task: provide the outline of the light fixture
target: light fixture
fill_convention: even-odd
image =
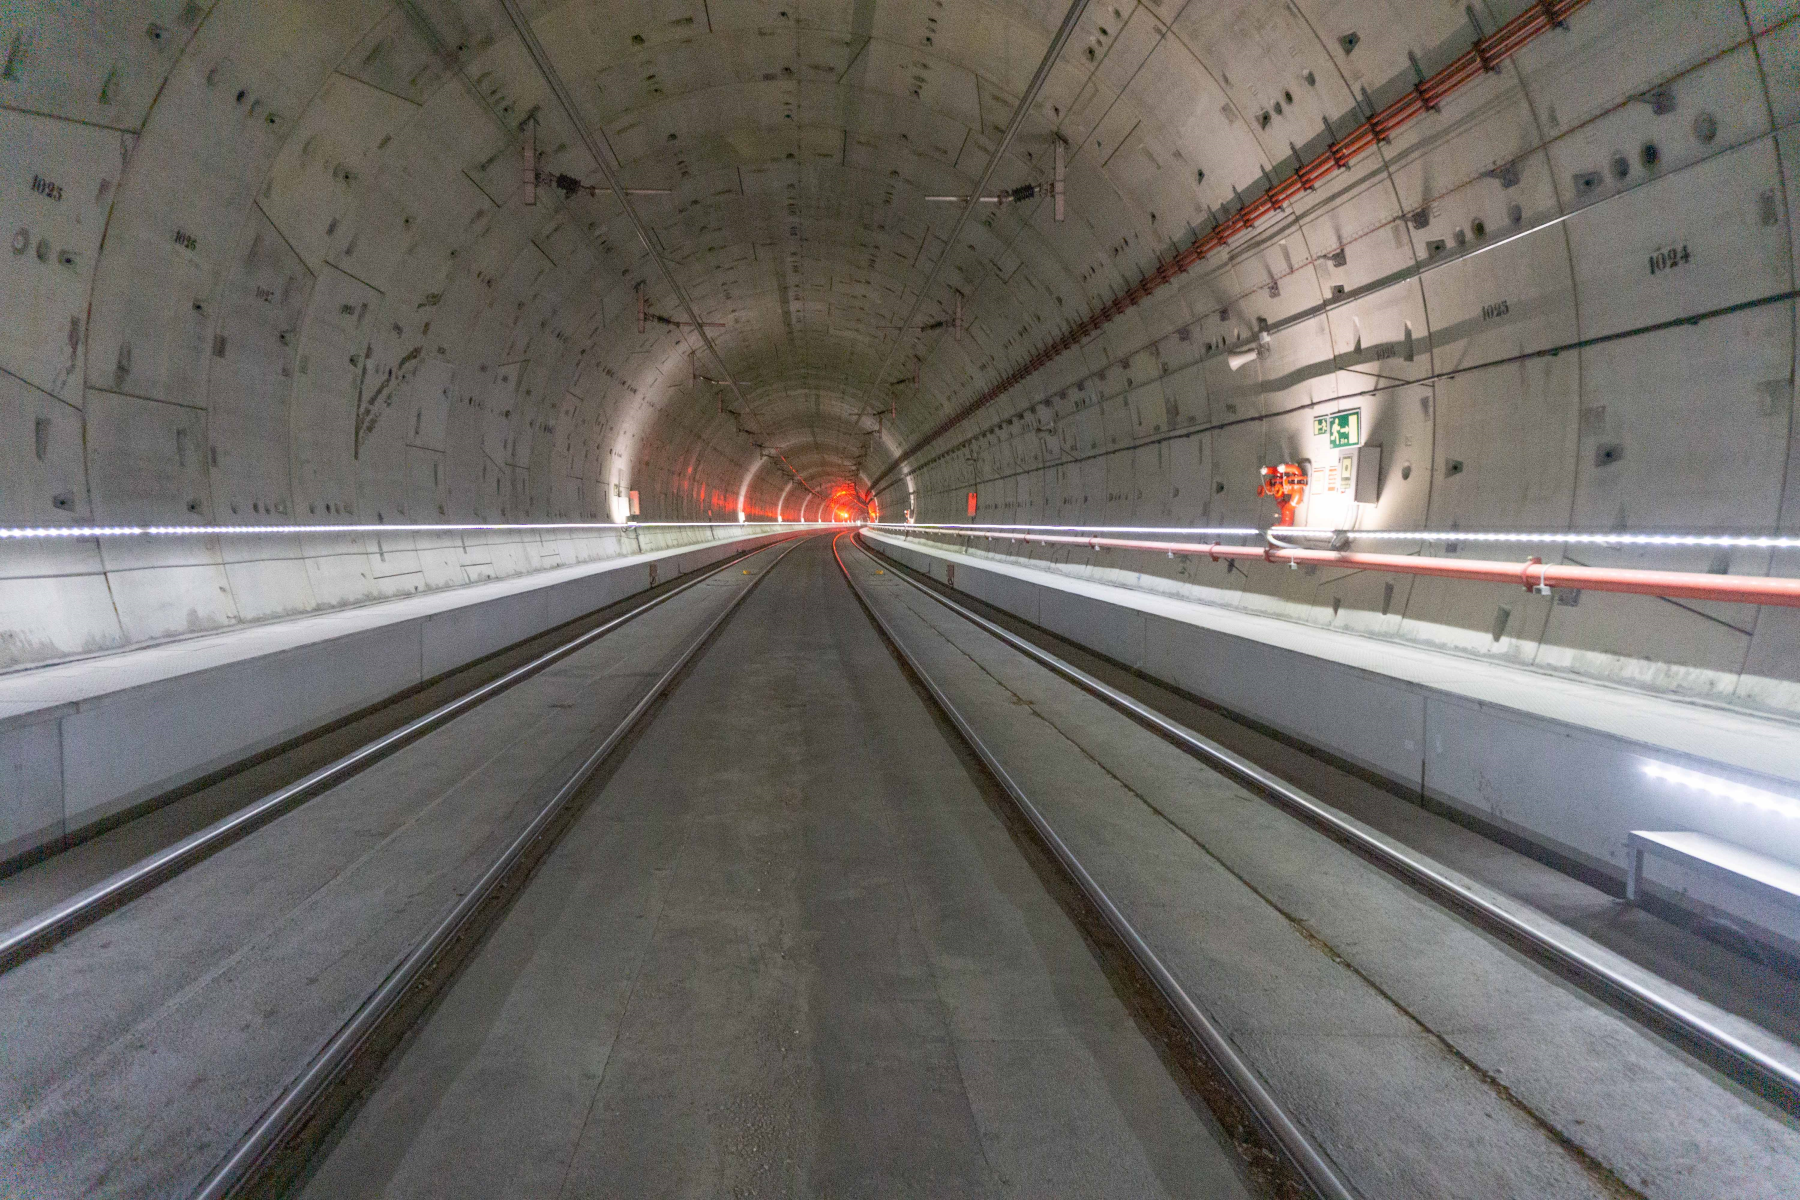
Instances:
[[[993,524],[965,524],[899,523],[875,522],[877,528],[990,532],[999,531],[1012,531],[1058,533],[1137,533],[1213,537],[1257,537],[1262,535],[1263,530],[1247,527],[1159,527]]]
[[[1343,530],[1307,527],[1282,530],[1284,536],[1304,536],[1330,538],[1346,537],[1352,540],[1394,540],[1445,543],[1543,543],[1573,545],[1788,549],[1800,548],[1800,537],[1773,535],[1594,532],[1518,531]]]
[[[509,532],[620,532],[642,528],[704,528],[716,525],[718,521],[652,522],[633,520],[613,523],[491,523],[279,525],[257,525],[89,526],[0,528],[0,540],[94,539],[105,538],[195,536],[251,536],[323,534]],[[757,524],[781,526],[800,524],[795,521],[762,521]],[[747,519],[740,512],[739,521]]]
[[[1644,773],[1654,779],[1675,784],[1791,818],[1800,818],[1800,799],[1706,774],[1653,761],[1645,761]]]

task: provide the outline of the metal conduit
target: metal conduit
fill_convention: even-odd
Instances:
[[[1357,126],[1351,133],[1252,200],[1182,250],[1168,257],[1131,287],[1050,342],[1037,353],[902,450],[870,483],[872,492],[920,450],[1165,285],[1254,228],[1258,223],[1286,208],[1330,175],[1343,170],[1414,120],[1436,109],[1443,100],[1500,64],[1550,29],[1565,27],[1567,18],[1589,0],[1540,0],[1491,35],[1479,39],[1457,59]]]
[[[1766,577],[1639,569],[1557,565],[1545,564],[1535,557],[1519,562],[1285,548],[1046,534],[1017,531],[988,533],[959,529],[940,536],[988,538],[1014,542],[1067,545],[1208,557],[1212,560],[1257,560],[1273,563],[1320,565],[1388,573],[1431,576],[1481,582],[1513,584],[1538,593],[1560,588],[1736,603],[1800,608],[1800,578]],[[888,527],[888,531],[916,537],[929,530],[904,530]]]

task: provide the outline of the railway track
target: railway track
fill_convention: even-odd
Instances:
[[[1413,887],[1442,906],[1495,936],[1729,1075],[1793,1115],[1800,1116],[1800,1071],[1768,1054],[1669,993],[1647,985],[1604,954],[1549,921],[1531,921],[1480,888],[1257,765],[919,581],[908,569],[865,547],[859,540],[858,549],[892,568],[896,577],[949,611],[1168,740],[1208,766],[1241,783]]]
[[[504,674],[446,702],[321,767],[120,870],[0,933],[0,973],[12,968],[252,832],[490,700],[762,550],[735,555],[611,619],[565,641]]]
[[[1593,953],[1577,935],[1559,936],[1551,922],[1533,922],[1451,872],[914,578],[912,573],[841,533],[829,541],[836,567],[861,610],[946,725],[1017,814],[1064,882],[1082,897],[1110,944],[1149,984],[1163,1013],[1197,1053],[1188,1052],[1254,1126],[1253,1141],[1282,1165],[1261,1182],[1280,1196],[1307,1194],[1326,1200],[1369,1195],[1239,1045],[1153,931],[1133,920],[1131,904],[1115,898],[1119,879],[1089,865],[1008,763],[1010,747],[973,717],[873,599],[845,558],[847,539],[895,579],[963,621],[1156,734],[1214,772],[1248,789],[1393,876],[1459,920],[1482,930],[1742,1083],[1791,1115],[1800,1112],[1800,1079],[1784,1064]],[[722,609],[705,620],[606,735],[591,743],[529,820],[513,833],[441,916],[427,923],[286,1083],[189,1194],[206,1199],[283,1194],[307,1173],[356,1104],[376,1086],[392,1054],[420,1024],[573,821],[597,774],[652,723],[666,698],[770,573],[807,538],[729,560],[459,697],[24,923],[0,938],[0,964],[15,966],[360,771],[674,597],[757,555],[774,556]]]

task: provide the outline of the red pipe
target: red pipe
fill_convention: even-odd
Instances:
[[[1516,585],[1531,590],[1566,588],[1652,596],[1800,608],[1800,578],[1747,576],[1619,568],[1549,565],[1534,558],[1516,562],[1248,546],[1007,532],[954,531],[941,531],[938,536],[964,536],[1036,543],[1147,551],[1224,560],[1259,560],[1271,563],[1305,564]]]
[[[1501,63],[1548,30],[1565,25],[1567,18],[1589,0],[1540,0],[1491,35],[1481,38],[1458,58],[1361,124],[1308,163],[1300,165],[1295,175],[1276,183],[1182,250],[1160,263],[1151,273],[1048,344],[969,403],[962,406],[900,452],[871,482],[871,491],[921,449],[1128,310],[1163,285],[1291,203],[1334,172],[1341,171],[1410,122],[1435,109],[1445,98]]]

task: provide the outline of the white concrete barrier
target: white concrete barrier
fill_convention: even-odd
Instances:
[[[444,673],[638,592],[782,535],[760,533],[555,569],[172,641],[0,675],[0,863],[14,863],[40,854],[219,770]]]
[[[1382,777],[1402,788],[1623,882],[1631,829],[1692,829],[1800,864],[1800,728],[1790,721],[1259,615],[1057,573],[1055,564],[954,549],[939,543],[872,532],[866,536],[885,554],[1004,611]],[[1704,916],[1720,918],[1791,953],[1800,952],[1800,919],[1791,911],[1675,864],[1657,862],[1647,878],[1646,891]],[[1794,798],[1789,810],[1723,797],[1651,777],[1643,768],[1654,761]]]

